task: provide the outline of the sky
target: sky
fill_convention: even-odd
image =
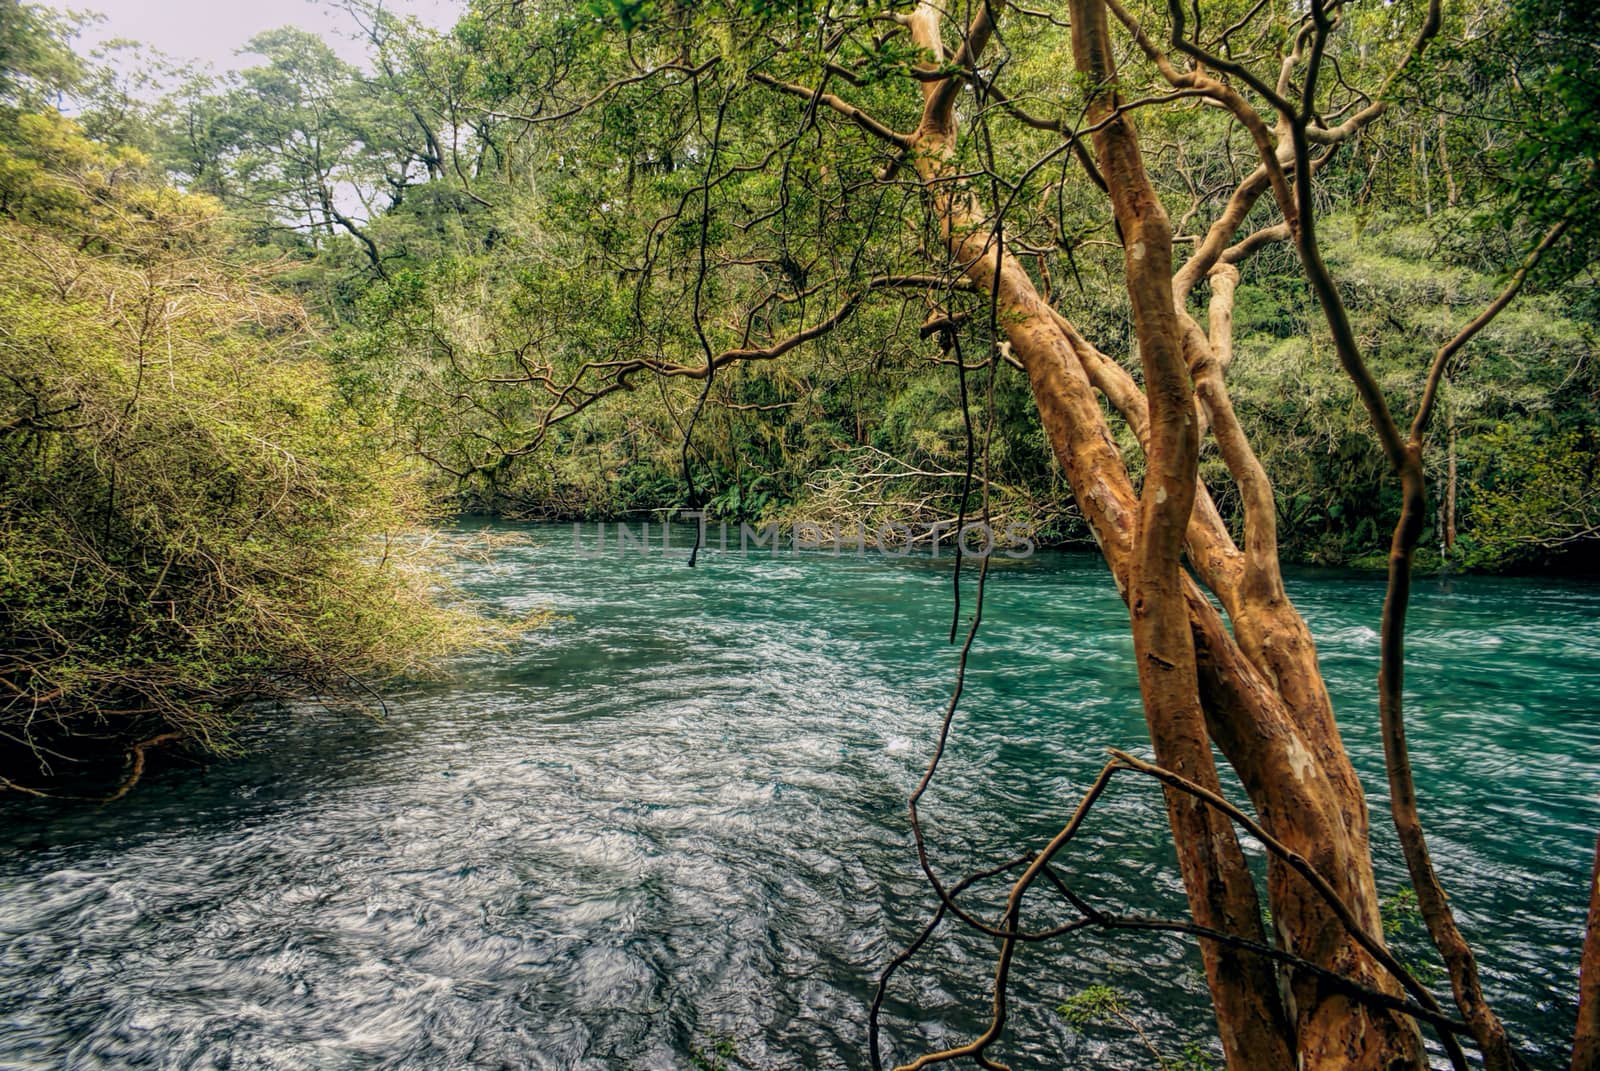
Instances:
[[[110,0],[49,0],[49,7],[103,13],[106,21],[89,31],[78,46],[83,52],[112,38],[128,38],[153,46],[176,60],[208,62],[219,71],[234,70],[256,61],[235,53],[244,42],[263,30],[292,25],[318,33],[344,58],[356,63],[364,51],[350,38],[356,29],[349,15],[308,0]],[[388,0],[388,9],[415,16],[425,23],[442,29],[454,23],[466,0]]]

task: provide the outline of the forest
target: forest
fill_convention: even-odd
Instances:
[[[879,1015],[890,980],[944,923],[982,944],[983,1012],[968,1038],[895,1050],[904,1067],[1003,1064],[1011,964],[1033,943],[1085,930],[1189,937],[1216,1041],[1188,1064],[1138,1031],[1163,1069],[1216,1059],[1231,1069],[1600,1066],[1600,885],[1584,891],[1583,983],[1567,978],[1562,1040],[1532,1045],[1495,1011],[1508,982],[1479,961],[1430,844],[1406,727],[1432,685],[1405,674],[1414,584],[1591,584],[1600,532],[1600,10],[1580,0],[1067,0],[1063,3],[767,0],[473,0],[441,31],[374,0],[325,0],[360,47],[354,62],[313,31],[288,25],[239,43],[248,65],[222,73],[128,42],[83,46],[92,16],[0,1],[0,803],[136,798],[153,755],[248,755],[263,710],[309,705],[358,719],[472,658],[509,659],[553,620],[546,605],[485,606],[459,564],[498,553],[473,526],[728,523],[846,533],[985,530],[1092,559],[1127,614],[1117,643],[1143,740],[1124,737],[1052,811],[1046,836],[944,874],[923,812],[962,706],[990,587],[1013,575],[986,556],[944,558],[946,605],[921,628],[956,651],[936,668],[944,715],[920,731],[933,756],[910,785],[909,838],[932,919],[888,956],[857,1057],[879,1067]],[[1062,875],[1075,838],[1114,784],[1159,784],[1184,918],[1158,920],[1098,907]],[[1339,704],[1318,621],[1296,608],[1303,574],[1369,585],[1376,689]],[[1402,874],[1423,953],[1396,957],[1386,867]],[[1120,997],[1063,1003],[1069,1022],[1130,1022]],[[694,1068],[746,1066],[713,1044],[692,1050]],[[1588,661],[1548,671],[1581,696]]]

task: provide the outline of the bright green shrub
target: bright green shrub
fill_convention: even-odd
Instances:
[[[459,644],[484,636],[486,627],[466,610],[439,608],[440,589],[408,533],[423,511],[417,482],[406,465],[339,413],[323,365],[311,357],[308,320],[295,302],[272,293],[263,277],[227,261],[215,203],[142,182],[138,157],[101,151],[60,116],[25,117],[18,142],[0,154],[0,504],[0,776],[13,785],[68,772],[159,734],[215,751],[229,748],[241,709],[255,698],[359,692],[368,680],[417,671]]]

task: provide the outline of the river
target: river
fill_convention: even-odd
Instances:
[[[507,613],[549,608],[558,617],[514,648],[461,660],[447,680],[400,690],[380,721],[304,709],[263,716],[242,759],[158,770],[115,806],[7,803],[0,815],[0,1069],[21,1069],[790,1069],[866,1067],[866,1012],[876,974],[932,911],[909,836],[904,800],[924,766],[955,671],[949,558],[709,552],[692,571],[680,557],[579,553],[569,528],[531,527],[460,577],[464,587]],[[1600,586],[1565,580],[1422,579],[1411,616],[1410,727],[1423,815],[1463,927],[1479,948],[1490,994],[1538,1068],[1558,1067],[1575,1018],[1576,969],[1600,798]],[[994,566],[950,754],[923,808],[936,865],[952,876],[1053,832],[1104,761],[1107,746],[1146,747],[1123,608],[1097,558],[1041,553]],[[1122,1022],[1072,1025],[1053,1008],[1093,984],[1117,989],[1130,1016],[1168,1058],[1216,1052],[1196,951],[1178,937],[1086,933],[1020,955],[1004,1058],[1022,1068],[1154,1066],[1142,1039]],[[1374,688],[1381,578],[1307,569],[1288,582],[1316,635],[1348,744],[1371,796],[1383,893],[1405,885],[1384,803]],[[1184,914],[1164,817],[1153,785],[1119,781],[1062,865],[1089,897],[1117,910]],[[984,1022],[993,943],[949,932],[895,981],[885,1013],[885,1056],[902,1059],[967,1037]],[[1424,959],[1413,932],[1398,943],[1415,962]]]

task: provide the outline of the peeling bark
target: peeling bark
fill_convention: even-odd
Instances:
[[[1159,764],[1209,792],[1220,792],[1213,741],[1239,774],[1265,830],[1321,874],[1349,915],[1338,916],[1325,897],[1278,859],[1270,862],[1268,887],[1278,943],[1288,952],[1387,995],[1401,992],[1392,958],[1383,951],[1364,792],[1344,751],[1309,630],[1282,590],[1273,490],[1234,412],[1224,378],[1232,353],[1231,313],[1237,261],[1259,242],[1298,237],[1302,223],[1285,172],[1304,183],[1313,165],[1294,153],[1281,123],[1276,141],[1233,90],[1206,75],[1172,69],[1168,80],[1212,94],[1247,125],[1263,157],[1189,261],[1174,274],[1170,226],[1142,163],[1137,131],[1120,103],[1105,0],[1070,0],[1074,62],[1091,90],[1087,117],[1094,157],[1118,223],[1145,387],[1047,304],[955,171],[957,77],[922,79],[924,111],[903,158],[921,179],[946,243],[967,283],[989,296],[1011,350],[1026,371],[1047,436],[1128,607],[1146,719]],[[1237,1069],[1422,1068],[1422,1047],[1414,1022],[1398,1012],[1365,1004],[1308,971],[1291,972],[1283,995],[1273,966],[1258,955],[1203,938],[1202,951],[1228,1066]],[[1167,788],[1166,803],[1192,916],[1203,927],[1256,941],[1264,940],[1256,891],[1230,820],[1191,795]],[[946,63],[937,5],[926,1],[903,20],[930,60],[924,69],[973,68],[994,29],[992,9],[980,6],[957,53]],[[1199,440],[1206,429],[1212,433],[1245,506],[1244,546],[1236,545],[1197,473]],[[1137,435],[1148,461],[1143,487],[1135,491],[1099,404],[1102,393]],[[1287,222],[1229,246],[1253,204],[1271,189]],[[1189,291],[1206,276],[1212,281],[1207,331],[1184,309]],[[1184,556],[1229,615],[1232,631],[1182,563]],[[1131,24],[1146,52],[1160,54]]]

